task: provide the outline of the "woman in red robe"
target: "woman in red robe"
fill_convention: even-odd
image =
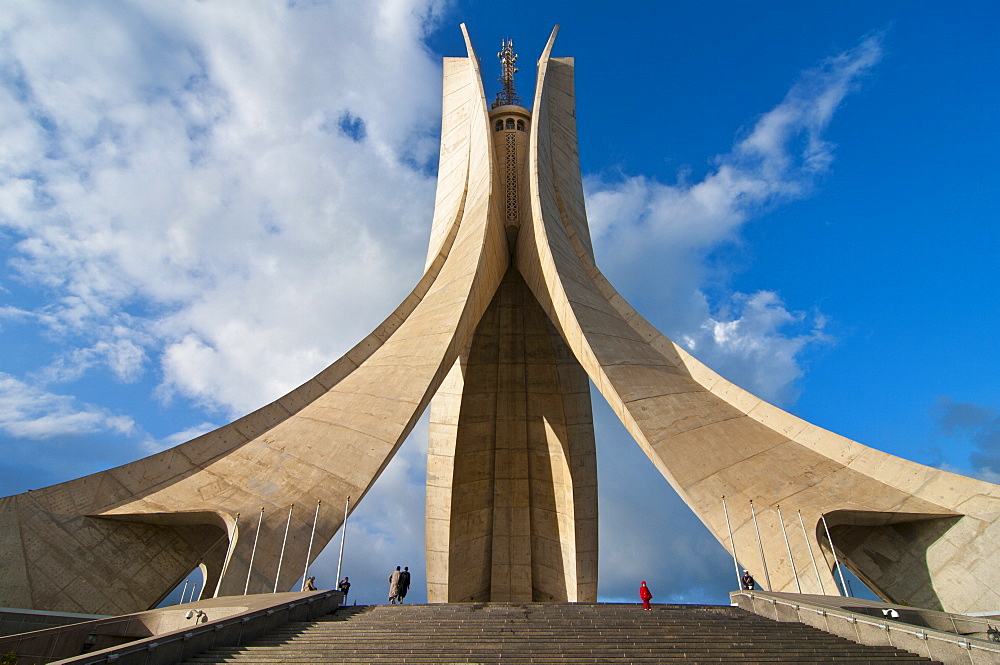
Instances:
[[[651,598],[652,600],[652,595],[645,581],[642,581],[641,585],[639,589],[639,595],[642,600],[644,610],[651,610],[650,603]]]

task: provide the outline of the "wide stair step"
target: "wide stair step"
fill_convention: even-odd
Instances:
[[[655,605],[653,611],[643,611],[636,605],[608,604],[484,603],[424,605],[389,605],[346,607],[316,621],[288,624],[243,647],[213,649],[185,662],[191,665],[222,663],[253,665],[277,664],[374,663],[381,665],[436,663],[524,664],[533,663],[886,663],[928,663],[935,662],[895,648],[864,646],[798,623],[777,622],[728,606]]]

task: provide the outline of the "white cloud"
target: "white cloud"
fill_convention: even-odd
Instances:
[[[740,226],[772,206],[807,196],[833,160],[833,146],[822,138],[834,112],[864,74],[876,64],[883,55],[879,36],[868,37],[854,48],[827,59],[801,77],[779,105],[762,115],[748,135],[737,141],[730,153],[716,157],[716,168],[698,183],[663,184],[638,175],[616,179],[593,176],[586,180],[588,211],[600,266],[622,292],[642,294],[647,311],[666,312],[673,318],[651,317],[670,336],[695,350],[698,357],[750,390],[776,401],[787,401],[795,393],[791,383],[802,374],[796,355],[811,342],[822,340],[823,318],[787,310],[776,295],[767,292],[710,300],[706,293],[706,283],[725,283],[731,266],[708,268],[704,259],[714,249],[739,241]],[[650,281],[656,284],[655,295],[648,295]],[[790,326],[809,330],[788,332]]]
[[[438,126],[440,66],[420,42],[439,8],[437,3],[413,1],[362,4],[254,5],[227,2],[168,5],[145,1],[126,6],[22,2],[1,22],[3,79],[0,88],[0,223],[17,237],[11,262],[22,281],[51,295],[33,314],[68,347],[45,374],[49,380],[73,380],[100,365],[128,381],[157,366],[163,377],[161,395],[180,395],[235,416],[255,408],[339,355],[390,311],[419,273],[433,198],[433,180],[422,169],[434,157],[432,137]],[[346,113],[364,123],[360,141],[330,128]],[[400,99],[406,99],[408,114],[399,113]]]
[[[133,419],[90,405],[77,405],[74,397],[50,393],[27,384],[5,373],[0,372],[0,430],[13,437],[36,440],[47,439],[63,435],[77,435],[85,433],[110,432],[121,434],[130,432],[134,427]]]
[[[807,316],[804,312],[789,311],[775,292],[761,291],[751,295],[737,293],[731,297],[731,309],[724,321],[710,317],[699,329],[685,334],[680,342],[700,359],[731,380],[742,386],[753,386],[758,396],[774,403],[789,403],[795,401],[794,384],[803,374],[796,358],[807,345],[830,341],[823,331],[826,321],[822,315]]]

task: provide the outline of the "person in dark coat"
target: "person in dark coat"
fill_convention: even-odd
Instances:
[[[343,594],[343,601],[345,605],[351,584],[347,575],[338,583],[338,588]]]
[[[741,585],[744,590],[755,590],[755,580],[750,574],[748,570],[743,570],[744,573],[741,579]]]
[[[401,575],[400,568],[398,565],[388,579],[389,583],[389,592],[388,599],[391,604],[396,604],[396,601],[399,596],[399,583]]]
[[[639,595],[642,601],[644,610],[651,610],[650,601],[653,597],[651,592],[648,587],[645,581],[642,581],[639,590]]]
[[[399,591],[398,596],[398,601],[402,604],[410,585],[410,574],[408,571],[408,567],[404,567],[402,573],[401,571],[398,587]]]

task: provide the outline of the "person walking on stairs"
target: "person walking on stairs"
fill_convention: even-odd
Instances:
[[[644,610],[651,610],[650,601],[653,596],[645,581],[642,581],[639,590],[639,595],[642,601]]]
[[[399,596],[399,584],[401,575],[400,566],[397,566],[395,570],[388,578],[389,584],[389,592],[388,599],[391,604],[396,604],[396,601]]]
[[[349,581],[349,577],[345,576],[338,584],[338,588],[343,594],[343,599],[342,603],[346,605],[347,598],[351,584]]]
[[[402,604],[410,585],[410,574],[407,567],[404,567],[400,575],[398,587],[399,591],[398,596],[399,603]]]

